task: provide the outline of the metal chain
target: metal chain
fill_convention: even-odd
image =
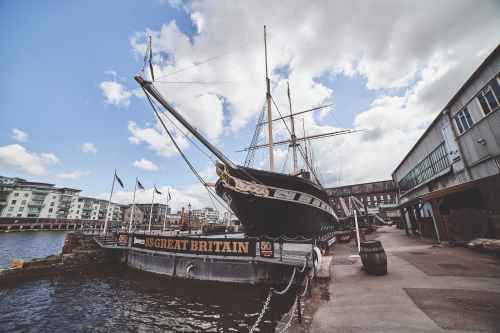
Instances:
[[[265,313],[269,307],[269,304],[273,293],[271,288],[264,303],[263,307],[256,321],[249,331],[249,333],[251,333],[255,331],[259,325]]]
[[[284,290],[280,291],[271,290],[276,294],[282,295],[284,294],[289,290],[294,280],[296,272],[296,267],[294,266],[292,275],[289,282],[287,286]]]
[[[295,313],[297,305],[297,298],[295,298],[294,303],[291,309],[289,318],[282,330],[278,331],[278,333],[285,333],[290,328],[291,324],[292,321],[295,316]]]

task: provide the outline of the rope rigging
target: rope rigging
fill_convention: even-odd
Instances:
[[[303,159],[306,164],[315,178],[316,182],[317,180],[318,185],[322,186],[321,183],[318,178],[315,171],[313,169],[309,164],[309,163],[303,151],[301,146],[299,144],[298,149],[299,153],[300,152]],[[271,96],[272,101],[277,111],[281,118],[283,118],[283,117],[274,99],[275,98]],[[291,137],[292,133],[284,119],[282,119],[285,126]]]
[[[158,111],[155,104],[145,89],[143,87],[143,90],[155,114],[169,137],[181,156],[195,176],[197,178],[207,191],[212,202],[213,203],[214,198],[216,202],[223,207],[226,207],[227,205],[225,202],[220,200],[212,191],[209,184],[204,180],[193,165],[189,160],[180,147],[172,134],[168,129],[160,115],[164,112]]]

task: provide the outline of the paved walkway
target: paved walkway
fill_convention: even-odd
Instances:
[[[500,332],[500,260],[462,248],[445,248],[433,247],[431,243],[407,238],[404,232],[392,227],[382,227],[375,237],[381,241],[388,255],[388,276],[371,276],[362,271],[360,261],[350,262],[348,257],[357,250],[351,244],[339,244],[334,255],[333,278],[329,285],[330,300],[321,304],[313,316],[309,332],[478,332]]]

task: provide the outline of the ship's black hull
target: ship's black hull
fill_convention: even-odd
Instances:
[[[260,237],[264,236],[277,237],[281,236],[292,237],[317,237],[327,232],[333,231],[333,225],[335,218],[329,205],[327,207],[328,199],[326,192],[317,185],[308,180],[294,176],[240,167],[236,169],[227,170],[226,176],[221,176],[216,185],[217,194],[227,202],[244,227],[247,235]],[[258,184],[260,189],[267,188],[267,195],[260,193],[252,193],[252,184]],[[246,190],[233,185],[235,179],[243,181],[251,190]]]

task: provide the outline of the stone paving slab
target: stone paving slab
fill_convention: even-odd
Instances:
[[[329,285],[330,300],[320,303],[316,311],[311,312],[312,322],[309,326],[294,326],[290,332],[371,332],[424,332],[459,333],[496,329],[497,304],[492,300],[500,294],[500,276],[498,270],[500,263],[497,259],[460,248],[434,248],[430,242],[423,242],[407,237],[400,230],[385,228],[373,235],[381,241],[387,253],[388,267],[388,274],[384,276],[372,276],[361,270],[361,261],[351,262],[348,255],[355,254],[357,249],[351,244],[338,245],[334,252],[333,277]],[[482,304],[476,303],[479,299],[487,300],[486,313],[477,313]],[[449,317],[453,314],[464,313],[460,318]],[[435,303],[433,297],[443,303],[440,307]],[[486,294],[490,294],[489,298],[482,297]]]
[[[474,252],[468,249],[460,248],[435,248],[431,248],[405,252],[394,252],[393,254],[407,261],[428,275],[433,276],[452,276],[475,277],[483,277],[500,278],[500,260],[494,257]]]
[[[486,332],[500,332],[500,293],[470,290],[450,289],[410,288],[405,288],[406,292],[420,309],[437,324],[443,329],[466,330]]]

